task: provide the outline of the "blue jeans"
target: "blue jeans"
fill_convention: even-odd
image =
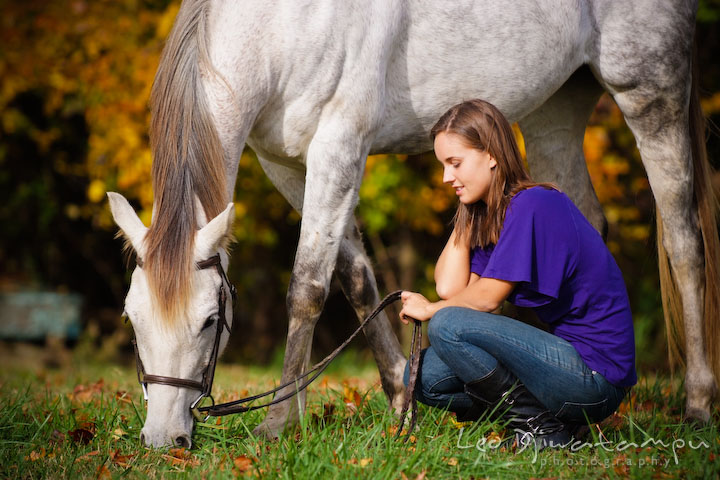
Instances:
[[[568,423],[586,423],[585,413],[591,422],[598,422],[615,412],[625,395],[627,389],[610,384],[601,374],[588,368],[573,346],[564,339],[508,317],[457,307],[448,307],[437,312],[429,322],[428,331],[431,346],[421,352],[421,360],[416,387],[416,397],[421,403],[462,413],[472,405],[472,400],[464,391],[464,384],[482,378],[493,370],[499,362],[513,373],[538,400],[562,421]],[[407,385],[408,371],[406,367],[405,380]]]

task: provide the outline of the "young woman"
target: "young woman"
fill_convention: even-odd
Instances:
[[[432,303],[418,293],[403,292],[401,315],[429,322],[428,331],[431,346],[422,352],[417,394],[419,402],[455,411],[461,420],[476,420],[486,410],[508,422],[524,443],[531,440],[539,447],[565,445],[580,425],[601,420],[615,411],[629,388],[636,383],[634,337],[631,313],[622,275],[601,237],[564,193],[551,185],[534,183],[525,170],[510,124],[494,106],[478,99],[456,105],[442,116],[432,130],[435,153],[444,170],[444,182],[453,186],[460,201],[454,222],[454,229],[437,263],[435,273],[437,293],[442,300]],[[505,300],[522,307],[531,307],[549,328],[547,332],[496,313]]]

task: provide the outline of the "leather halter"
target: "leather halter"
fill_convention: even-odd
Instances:
[[[229,286],[234,306],[236,299],[236,289],[229,281],[221,263],[219,254],[196,264],[198,269],[204,269],[215,266],[222,280],[218,301],[218,321],[215,339],[209,362],[204,371],[201,381],[156,375],[146,374],[134,338],[132,342],[135,351],[138,380],[142,387],[145,400],[148,401],[147,384],[153,383],[197,390],[201,392],[197,399],[189,406],[193,415],[198,421],[205,422],[209,416],[221,416],[254,410],[276,404],[286,400],[303,390],[322,373],[332,360],[388,305],[400,299],[401,294],[400,290],[388,294],[377,306],[371,314],[366,317],[348,339],[321,361],[300,376],[273,389],[266,392],[237,400],[216,405],[211,393],[215,369],[219,353],[220,338],[224,329],[231,331],[225,316],[225,307],[226,301],[225,284]],[[406,317],[414,321],[414,328],[409,361],[410,367],[409,383],[406,387],[400,422],[395,436],[396,440],[401,434],[408,411],[412,412],[410,422],[405,435],[405,443],[409,439],[417,421],[417,404],[415,396],[415,385],[419,370],[421,341],[421,324],[418,320]],[[291,385],[295,385],[294,391],[280,396],[265,404],[249,406],[242,405],[277,392]],[[211,406],[198,406],[205,397],[211,398]],[[143,262],[138,257],[137,264],[142,269]]]
[[[200,421],[206,420],[208,416],[198,411],[198,406],[205,397],[210,397],[213,406],[215,403],[211,393],[215,370],[219,354],[221,337],[225,328],[230,334],[230,328],[226,318],[226,297],[225,284],[229,287],[233,303],[233,309],[236,299],[236,289],[229,281],[221,263],[220,255],[216,254],[206,260],[196,263],[196,267],[201,270],[215,266],[221,278],[221,286],[218,296],[218,318],[214,342],[209,361],[203,372],[201,381],[159,375],[147,374],[140,356],[135,339],[132,340],[135,353],[137,375],[138,381],[142,387],[145,401],[148,400],[147,384],[153,383],[197,390],[200,394],[197,399],[192,402],[190,409],[194,416]],[[143,268],[143,262],[138,257],[137,261],[138,267]]]

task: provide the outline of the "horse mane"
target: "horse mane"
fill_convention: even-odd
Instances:
[[[226,205],[226,182],[222,148],[209,110],[207,98],[201,79],[201,69],[212,70],[208,54],[205,34],[208,0],[185,0],[180,9],[163,51],[152,88],[150,101],[151,107],[150,141],[153,154],[152,179],[155,215],[146,237],[144,266],[156,314],[167,327],[175,327],[185,322],[191,289],[192,274],[195,268],[193,256],[195,231],[197,230],[195,204],[196,195],[209,220],[219,214]]]

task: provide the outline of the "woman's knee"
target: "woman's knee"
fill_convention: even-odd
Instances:
[[[445,307],[436,312],[431,319],[428,326],[428,337],[432,345],[447,341],[452,341],[457,339],[457,327],[459,319],[462,315],[464,309],[459,307]]]

